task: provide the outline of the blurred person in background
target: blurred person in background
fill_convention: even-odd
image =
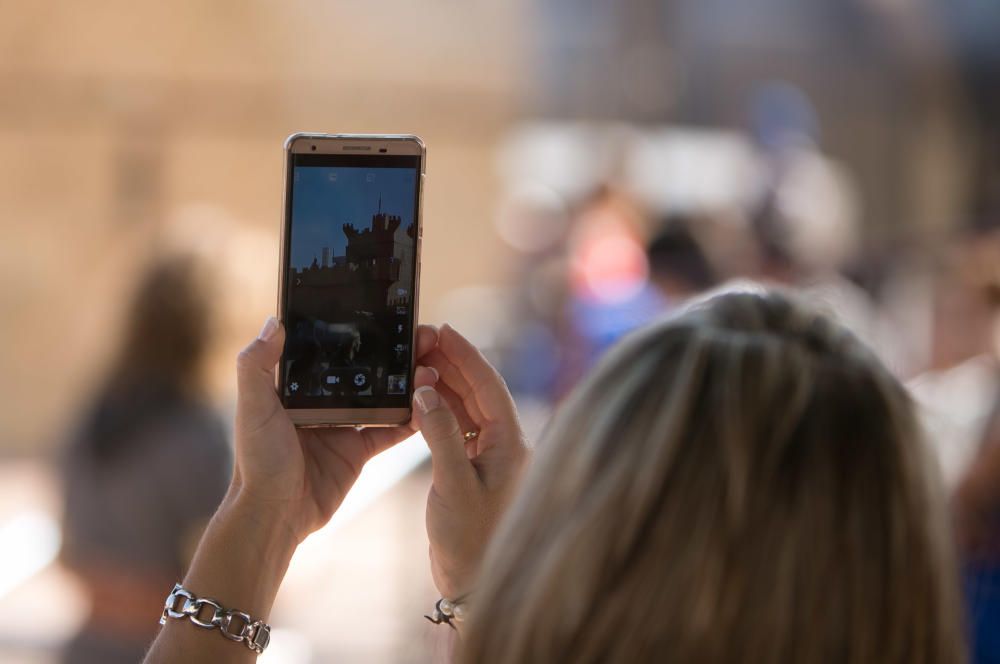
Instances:
[[[640,206],[622,194],[609,189],[584,202],[575,219],[585,225],[570,243],[570,257],[534,255],[518,273],[519,292],[509,334],[513,338],[501,362],[502,373],[521,404],[526,398],[550,403],[563,395],[585,369],[597,361],[603,352],[624,334],[715,286],[719,281],[695,227],[703,220],[695,215],[670,214],[657,225],[643,257],[640,232],[646,224]]]
[[[975,662],[1000,662],[1000,539],[1000,367],[997,356],[997,314],[1000,309],[1000,232],[970,232],[953,243],[937,276],[933,297],[932,357],[929,370],[908,383],[921,408],[921,414],[943,470],[947,488],[951,492],[954,527],[966,572],[966,589]]]
[[[797,288],[819,303],[874,350],[896,375],[905,376],[913,367],[913,353],[906,335],[902,334],[889,315],[869,293],[845,276],[843,268],[858,257],[853,238],[852,220],[845,219],[824,229],[811,228],[812,221],[808,215],[791,215],[775,201],[768,201],[751,215],[752,238],[755,242],[758,258],[757,269],[748,277],[763,282]],[[816,205],[810,208],[818,211],[822,206]]]
[[[958,489],[981,445],[1000,387],[995,336],[1000,277],[995,266],[1000,265],[1000,237],[977,234],[960,238],[950,243],[934,272],[931,296],[930,355],[927,370],[907,383],[921,407],[921,415],[941,464],[947,488],[952,491]]]
[[[426,513],[432,576],[447,604],[436,605],[459,631],[455,661],[479,664],[549,664],[555,662],[763,662],[887,664],[960,663],[966,659],[957,574],[939,481],[922,441],[911,403],[903,387],[853,335],[797,300],[777,293],[723,294],[636,333],[615,348],[563,404],[522,479],[530,457],[513,402],[501,378],[473,346],[449,326],[418,335],[421,384],[414,394],[415,417],[432,454],[432,483]],[[237,468],[230,491],[203,538],[184,586],[265,621],[291,556],[301,539],[328,521],[368,458],[408,434],[409,428],[315,433],[294,430],[273,388],[273,373],[285,336],[273,318],[240,358],[236,428]],[[167,621],[145,662],[250,662],[255,656],[248,648],[178,620]],[[331,464],[327,458],[335,446],[343,462]]]
[[[645,249],[645,235],[649,229],[648,215],[636,199],[624,191],[605,185],[580,203],[575,215],[568,241],[567,288],[561,324],[556,328],[561,357],[554,385],[554,399],[559,400],[569,392],[587,370],[622,336],[654,319],[666,309],[667,304],[661,292],[650,283],[650,268]]]
[[[759,189],[748,207],[750,232],[758,264],[749,278],[803,289],[874,350],[897,375],[905,375],[913,369],[914,353],[905,335],[900,335],[890,316],[869,293],[845,276],[845,270],[860,260],[861,237],[858,226],[860,207],[858,192],[847,170],[824,154],[820,146],[821,130],[817,113],[810,99],[799,88],[784,82],[768,82],[758,86],[751,98],[750,135],[755,146],[760,177]]]
[[[691,298],[714,288],[718,282],[715,269],[711,264],[697,233],[697,226],[701,220],[693,216],[677,214],[666,218],[655,233],[647,248],[651,282],[665,298],[670,308],[676,308]]]
[[[65,452],[62,468],[65,498],[61,562],[78,577],[90,601],[90,613],[78,634],[66,645],[63,661],[74,664],[133,664],[140,660],[155,631],[155,620],[162,606],[163,588],[182,577],[201,531],[221,500],[231,474],[231,453],[225,428],[203,394],[201,366],[209,341],[212,317],[201,266],[194,258],[178,255],[161,260],[144,275],[133,297],[119,350],[94,401],[86,411]]]

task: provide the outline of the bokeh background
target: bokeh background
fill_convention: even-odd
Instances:
[[[285,1],[72,2],[0,0],[0,583],[0,662],[61,662],[63,644],[93,620],[93,591],[65,551],[66,475],[60,468],[120,357],[136,293],[152,266],[173,255],[193,256],[199,263],[212,335],[198,374],[204,403],[226,424],[233,410],[235,354],[275,309],[283,138],[294,131],[416,133],[428,146],[421,314],[422,322],[455,324],[497,362],[517,396],[530,435],[537,436],[560,398],[613,340],[698,293],[742,277],[801,287],[852,325],[915,390],[951,488],[958,487],[987,438],[997,401],[995,313],[1000,287],[1000,4],[975,0],[642,0],[607,2],[557,0]],[[423,443],[416,437],[374,462],[333,524],[311,538],[296,557],[271,619],[278,632],[262,662],[427,662],[436,648],[434,630],[421,616],[436,600],[426,564],[423,506],[429,480]],[[128,483],[109,480],[110,500],[129,505]],[[180,493],[192,479],[181,468],[173,485]],[[128,473],[144,473],[141,455]]]

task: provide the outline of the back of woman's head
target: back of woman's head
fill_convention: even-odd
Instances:
[[[905,390],[856,339],[832,322],[786,295],[738,293],[718,296],[676,318],[645,329],[619,345],[564,404],[539,448],[536,460],[485,561],[461,660],[478,664],[554,662],[831,662],[884,663],[955,662],[963,659],[959,604],[943,510]]]

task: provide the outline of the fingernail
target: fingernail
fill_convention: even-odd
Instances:
[[[437,369],[431,366],[427,366],[426,368],[433,373],[434,377],[434,381],[436,382],[440,379],[440,375]]]
[[[414,402],[421,413],[427,413],[437,408],[440,404],[440,398],[437,392],[432,388],[428,386],[423,386],[414,391]]]
[[[277,319],[272,316],[266,320],[258,336],[259,339],[266,342],[274,338],[279,328]]]

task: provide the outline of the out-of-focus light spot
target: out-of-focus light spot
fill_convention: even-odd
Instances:
[[[621,302],[635,296],[644,286],[648,277],[648,263],[644,250],[636,240],[624,233],[612,232],[605,235],[591,235],[581,240],[574,255],[572,270],[574,291],[582,296],[608,303]]]
[[[787,157],[787,172],[776,192],[776,203],[786,222],[789,248],[798,261],[818,269],[831,269],[840,265],[856,253],[858,241],[857,222],[859,211],[856,192],[845,171],[821,155],[810,150],[791,151]]]
[[[763,186],[751,146],[744,136],[736,132],[670,127],[636,136],[627,154],[624,179],[630,191],[654,209],[663,212],[738,209],[757,196]]]
[[[496,226],[498,234],[508,245],[523,253],[539,253],[551,248],[564,237],[568,224],[568,213],[565,200],[552,188],[541,184],[528,182],[517,185],[501,205],[496,218]]]
[[[620,132],[610,131],[608,126],[595,126],[584,124],[537,123],[522,126],[509,134],[498,153],[498,170],[502,178],[508,182],[533,182],[552,189],[571,201],[586,195],[613,175],[618,154],[616,147],[622,140]]]
[[[54,520],[46,514],[38,512],[26,512],[18,515],[0,527],[0,598],[50,564],[57,556],[61,541],[59,529]]]

